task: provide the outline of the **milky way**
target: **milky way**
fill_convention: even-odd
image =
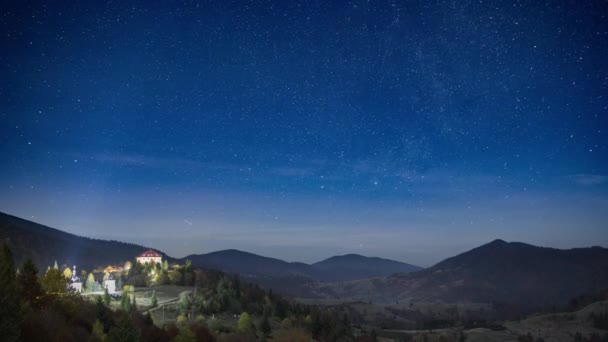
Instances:
[[[608,12],[605,2],[479,1],[336,2],[332,1],[188,2],[177,4],[73,4],[15,3],[1,5],[0,104],[0,210],[78,234],[143,243],[177,256],[226,248],[238,248],[290,260],[314,261],[333,254],[352,252],[389,257],[423,265],[496,238],[560,247],[608,244],[605,224],[608,220]]]

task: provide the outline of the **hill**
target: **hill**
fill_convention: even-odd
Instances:
[[[203,254],[190,255],[180,260],[189,259],[196,267],[215,268],[227,272],[253,276],[296,276],[307,277],[317,281],[345,281],[390,275],[394,273],[404,273],[417,271],[423,268],[400,262],[374,257],[369,257],[353,254],[331,257],[311,265],[299,262],[290,262],[232,249]]]
[[[7,241],[14,255],[16,265],[21,265],[26,258],[30,258],[41,268],[53,265],[56,260],[59,265],[63,264],[72,265],[76,264],[79,269],[91,269],[103,265],[120,264],[132,259],[150,247],[115,241],[92,239],[75,235],[0,212],[0,241]],[[168,257],[163,253],[164,258]]]
[[[278,259],[258,255],[237,250],[225,250],[205,254],[191,255],[184,257],[180,261],[190,260],[194,266],[204,268],[217,269],[225,272],[238,274],[247,281],[255,282],[265,287],[274,289],[284,294],[297,297],[318,297],[317,289],[319,282],[340,281],[347,281],[372,277],[378,277],[400,272],[409,272],[422,269],[416,266],[391,260],[357,255],[335,256],[311,265],[298,262],[288,262]]]
[[[356,254],[348,254],[341,256],[335,256],[313,264],[312,267],[315,271],[318,278],[327,281],[344,281],[369,278],[381,276],[386,276],[397,273],[408,273],[423,270],[420,267],[392,260],[375,257],[367,257]]]
[[[225,272],[247,275],[282,276],[284,275],[295,274],[310,276],[310,270],[309,265],[301,263],[291,263],[278,259],[258,255],[233,249],[229,249],[206,254],[190,255],[180,260],[190,260],[192,264],[198,267],[219,269]]]
[[[508,243],[499,239],[489,243],[443,261],[427,269],[407,274],[397,274],[382,278],[327,285],[320,290],[331,297],[367,300],[371,297],[375,301],[390,303],[395,301],[456,302],[498,302],[507,305],[530,307],[565,304],[573,297],[598,291],[608,286],[608,249],[599,247],[579,248],[564,250],[534,246],[517,242]]]
[[[314,282],[330,280],[340,281],[387,275],[391,273],[420,269],[414,266],[390,260],[352,255],[333,257],[313,265],[286,261],[231,249],[204,254],[192,255],[176,260],[161,252],[163,258],[180,262],[190,260],[194,266],[209,269],[216,269],[224,272],[238,274],[261,285],[278,289],[284,288],[288,293],[296,295],[307,293],[309,288],[314,288]],[[52,265],[56,259],[59,264],[76,265],[80,268],[89,269],[103,265],[119,264],[129,260],[133,260],[135,256],[148,249],[148,247],[123,242],[94,239],[78,236],[0,212],[0,240],[8,241],[19,265],[27,258],[32,258],[37,265]]]

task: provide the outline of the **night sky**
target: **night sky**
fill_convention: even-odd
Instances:
[[[604,1],[419,1],[326,1],[182,2],[162,5],[116,2],[101,4],[61,1],[44,4],[19,1],[0,4],[0,210],[80,235],[141,243],[177,256],[234,248],[293,261],[317,261],[335,254],[353,253],[386,257],[425,266],[496,238],[563,248],[608,244],[608,4]]]

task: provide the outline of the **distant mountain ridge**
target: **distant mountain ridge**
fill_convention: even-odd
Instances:
[[[394,273],[421,269],[415,266],[385,259],[358,256],[357,260],[350,263],[342,263],[331,268],[332,260],[340,260],[341,257],[333,257],[312,265],[295,262],[286,262],[282,260],[258,255],[251,253],[231,249],[204,254],[192,255],[179,259],[173,258],[159,251],[166,260],[183,262],[188,259],[195,266],[243,275],[271,287],[276,284],[288,284],[292,286],[308,285],[318,281],[335,281],[359,279],[366,277],[382,276]],[[0,241],[4,240],[9,242],[18,266],[27,258],[31,258],[40,268],[53,264],[56,259],[59,264],[75,265],[89,270],[96,267],[122,263],[135,257],[149,248],[135,244],[87,238],[72,234],[0,212]]]
[[[194,266],[220,269],[229,272],[252,276],[276,277],[280,276],[307,277],[317,281],[345,281],[390,275],[396,273],[404,273],[417,271],[423,269],[416,266],[396,261],[374,257],[367,257],[355,254],[350,254],[342,256],[335,256],[313,264],[309,264],[298,262],[288,262],[278,259],[258,255],[251,253],[235,250],[224,250],[206,254],[190,255],[179,260],[190,260]]]
[[[498,302],[515,305],[535,307],[557,304],[564,304],[574,297],[608,288],[608,249],[600,247],[578,248],[564,250],[552,248],[540,247],[518,242],[506,242],[502,240],[495,240],[489,243],[444,260],[429,268],[409,274],[395,274],[384,278],[326,285],[321,291],[333,297],[367,300],[372,297],[374,301],[391,303],[396,301],[485,302]]]
[[[427,269],[420,269],[415,266],[386,259],[366,257],[354,254],[332,257],[314,264],[294,263],[236,250],[226,250],[174,259],[161,252],[164,258],[174,261],[192,260],[193,265],[238,274],[244,279],[292,296],[372,301],[377,303],[412,302],[493,302],[532,307],[537,307],[565,303],[573,297],[608,289],[608,249],[600,247],[578,248],[564,250],[529,245],[524,243],[496,240],[489,243],[444,260]],[[94,267],[121,263],[132,258],[149,248],[133,244],[85,238],[64,232],[6,214],[0,213],[0,241],[9,241],[18,266],[27,258],[32,258],[41,269],[57,260],[59,264],[75,264],[80,268],[90,269]]]
[[[385,276],[398,273],[408,273],[422,270],[422,268],[417,266],[392,260],[375,257],[367,257],[356,254],[346,254],[348,255],[335,256],[313,264],[312,266],[323,280],[330,281],[339,281],[359,279],[370,278],[381,276]]]

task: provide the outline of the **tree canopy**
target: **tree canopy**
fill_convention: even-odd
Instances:
[[[20,336],[21,310],[19,298],[13,258],[12,253],[5,242],[0,251],[0,335],[4,341],[18,341]]]
[[[255,332],[255,327],[252,320],[250,316],[247,312],[246,312],[241,313],[241,314],[237,324],[237,328],[238,332],[242,333],[246,333]]]

